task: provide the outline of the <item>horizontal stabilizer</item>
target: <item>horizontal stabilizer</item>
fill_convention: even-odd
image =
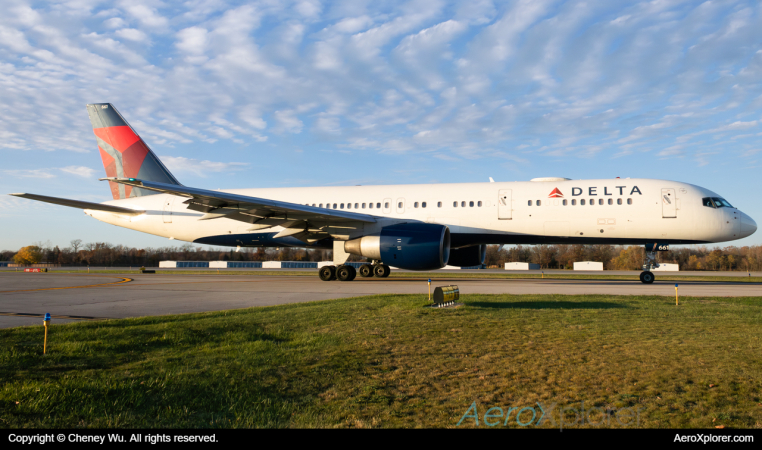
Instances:
[[[137,215],[145,213],[144,211],[96,203],[52,197],[25,193],[13,193],[9,195],[24,198],[81,209],[104,211],[118,214]]]

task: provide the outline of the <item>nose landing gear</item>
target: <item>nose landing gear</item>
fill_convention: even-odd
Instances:
[[[655,281],[655,277],[651,270],[654,268],[658,268],[659,266],[658,262],[656,262],[656,257],[657,251],[661,250],[664,246],[660,248],[658,244],[646,244],[646,260],[643,266],[643,271],[640,275],[640,281],[645,284],[651,284]],[[668,249],[668,246],[665,247]]]

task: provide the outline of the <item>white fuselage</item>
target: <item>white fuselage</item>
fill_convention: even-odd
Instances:
[[[383,218],[376,224],[345,228],[331,227],[330,235],[333,239],[346,240],[376,232],[380,227],[399,222],[416,221],[447,225],[451,231],[453,247],[481,244],[600,243],[642,244],[648,242],[679,243],[708,243],[728,241],[745,237],[757,230],[753,219],[733,207],[705,207],[701,199],[720,195],[700,187],[680,182],[649,179],[598,179],[487,183],[328,187],[248,189],[224,191],[248,196],[361,213]],[[133,217],[86,209],[88,214],[104,222],[172,239],[216,245],[261,246],[309,246],[295,241],[274,241],[270,239],[281,227],[251,231],[251,224],[224,218],[199,220],[204,214],[186,208],[185,197],[160,194],[105,202],[109,204],[147,211],[141,215]]]

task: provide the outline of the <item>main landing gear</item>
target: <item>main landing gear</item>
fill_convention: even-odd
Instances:
[[[656,246],[654,246],[653,250],[650,251],[646,248],[646,260],[643,266],[643,271],[640,275],[640,281],[645,284],[651,284],[655,281],[655,277],[651,270],[655,268],[659,267],[659,265],[656,261]]]
[[[325,266],[319,269],[319,276],[321,280],[326,281],[334,280],[338,279],[340,281],[350,281],[354,280],[358,272],[352,265],[341,265],[339,266]],[[359,272],[360,276],[365,278],[375,276],[381,278],[385,278],[389,276],[390,272],[389,266],[382,264],[364,264],[360,267]]]

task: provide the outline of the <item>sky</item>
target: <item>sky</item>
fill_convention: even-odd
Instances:
[[[25,192],[99,202],[111,199],[108,184],[96,180],[105,175],[84,104],[111,102],[183,184],[207,189],[460,182],[519,181],[551,175],[576,179],[627,177],[657,178],[693,183],[715,191],[761,224],[762,103],[762,3],[755,1],[553,1],[549,0],[481,1],[261,1],[190,0],[185,2],[72,0],[46,1],[3,0],[0,31],[0,249],[14,250],[38,241],[66,247],[72,239],[144,247],[178,245],[173,241],[108,225],[84,216],[82,211],[1,195]],[[762,231],[748,238],[723,245],[762,245]]]

